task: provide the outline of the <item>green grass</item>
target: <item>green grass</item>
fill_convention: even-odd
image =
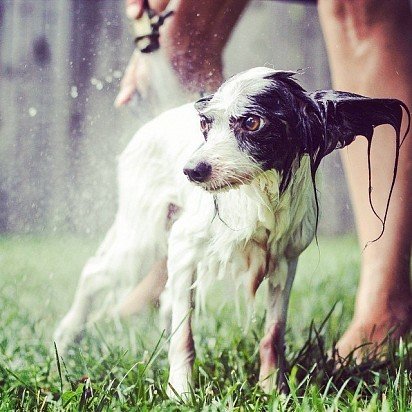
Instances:
[[[411,345],[407,342],[391,347],[384,361],[370,360],[361,366],[349,361],[346,366],[337,369],[325,354],[350,322],[359,269],[359,256],[354,238],[320,239],[318,248],[313,244],[301,258],[291,300],[287,336],[287,355],[290,373],[288,395],[264,395],[256,384],[258,373],[258,342],[262,335],[264,290],[258,292],[256,309],[248,331],[239,324],[230,306],[212,305],[211,315],[201,317],[194,327],[197,356],[195,364],[195,384],[191,398],[186,404],[171,401],[164,395],[167,378],[167,339],[157,327],[157,315],[155,310],[148,311],[145,315],[123,324],[99,323],[67,359],[56,357],[52,342],[53,329],[70,304],[82,265],[98,244],[93,240],[64,236],[42,237],[0,237],[0,411],[80,410],[135,411],[190,411],[194,410],[217,411],[229,410],[250,411],[362,411],[412,411],[411,388]],[[333,307],[332,312],[322,327],[323,322]]]

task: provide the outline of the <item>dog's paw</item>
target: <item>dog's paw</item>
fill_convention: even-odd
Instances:
[[[82,329],[80,325],[76,322],[76,318],[69,312],[62,320],[59,324],[55,331],[53,336],[53,340],[56,346],[58,354],[61,356],[64,356],[68,354],[69,349],[72,344],[79,340],[82,334]]]
[[[176,375],[170,375],[169,379],[166,392],[170,399],[182,401],[186,401],[189,399],[191,392],[191,379],[190,375],[184,374],[180,374]]]
[[[266,394],[270,394],[274,392],[281,393],[279,394],[284,394],[288,392],[288,387],[286,379],[283,373],[280,373],[278,369],[269,375],[261,376],[259,380],[259,384],[261,388]]]

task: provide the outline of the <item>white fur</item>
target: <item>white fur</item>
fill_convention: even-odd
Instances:
[[[258,69],[231,79],[218,93],[215,104],[210,108],[218,119],[207,143],[197,150],[205,141],[199,129],[199,119],[191,103],[164,113],[140,129],[119,159],[119,209],[114,223],[95,257],[90,259],[83,270],[74,303],[56,331],[55,339],[60,351],[64,351],[67,346],[84,327],[92,309],[100,308],[108,292],[125,291],[121,284],[131,287],[136,279],[146,274],[154,263],[166,257],[169,277],[162,301],[172,310],[172,334],[169,353],[170,369],[169,383],[179,395],[189,392],[194,351],[190,324],[193,284],[201,293],[214,279],[228,276],[240,282],[253,293],[264,276],[269,277],[271,293],[268,297],[267,333],[261,344],[262,369],[260,378],[265,389],[270,391],[275,385],[274,371],[284,368],[282,346],[289,294],[299,254],[307,247],[314,235],[315,210],[312,184],[308,159],[304,158],[297,164],[287,191],[280,195],[279,186],[280,177],[276,171],[263,171],[245,154],[238,150],[234,136],[227,130],[227,116],[237,109],[244,93],[254,93],[266,87],[266,80],[256,81],[265,69]],[[215,167],[211,181],[201,185],[209,192],[189,182],[182,172],[185,163],[206,159]],[[171,222],[167,218],[170,203],[179,209]],[[224,183],[236,186],[237,190],[213,191]],[[217,217],[213,197],[216,196],[219,213]]]

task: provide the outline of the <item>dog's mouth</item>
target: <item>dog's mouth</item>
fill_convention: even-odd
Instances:
[[[212,185],[202,184],[201,187],[208,192],[215,193],[221,193],[226,192],[232,189],[237,189],[242,183],[237,182],[235,183],[230,183],[219,185]]]
[[[241,186],[249,183],[252,181],[252,177],[248,175],[240,178],[238,177],[235,179],[226,179],[223,181],[217,181],[211,180],[204,182],[198,185],[208,192],[213,193],[221,193],[226,192],[232,189],[237,189]]]

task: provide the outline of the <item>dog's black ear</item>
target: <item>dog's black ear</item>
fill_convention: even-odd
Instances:
[[[397,173],[400,148],[410,129],[410,112],[407,106],[401,101],[394,99],[381,99],[369,98],[351,93],[334,91],[320,91],[306,94],[312,99],[305,109],[309,119],[306,128],[308,133],[304,151],[310,156],[313,178],[322,158],[336,149],[342,148],[352,143],[358,134],[364,136],[368,141],[369,200],[372,209],[374,213],[382,223],[382,231],[377,240],[381,237],[384,231],[389,205]],[[378,215],[372,203],[372,182],[370,156],[374,127],[384,124],[391,125],[395,131],[395,158],[392,181],[383,218]],[[401,129],[403,110],[407,113],[408,123],[404,137],[401,142]]]
[[[396,144],[397,150],[401,146],[400,134],[402,119],[402,109],[404,109],[408,117],[408,129],[409,131],[410,113],[406,105],[401,101],[394,99],[381,99],[369,98],[351,93],[334,91],[320,91],[308,94],[315,101],[317,108],[317,126],[324,130],[316,130],[312,135],[311,149],[315,150],[316,154],[314,159],[316,168],[319,164],[321,159],[336,149],[342,148],[353,142],[356,136],[360,135],[366,137],[370,145],[372,141],[373,133],[375,127],[380,125],[387,124],[391,125],[395,130]]]
[[[213,96],[213,94],[209,95],[207,95],[202,97],[194,103],[194,105],[195,109],[199,112],[205,109],[210,101],[212,100]]]

